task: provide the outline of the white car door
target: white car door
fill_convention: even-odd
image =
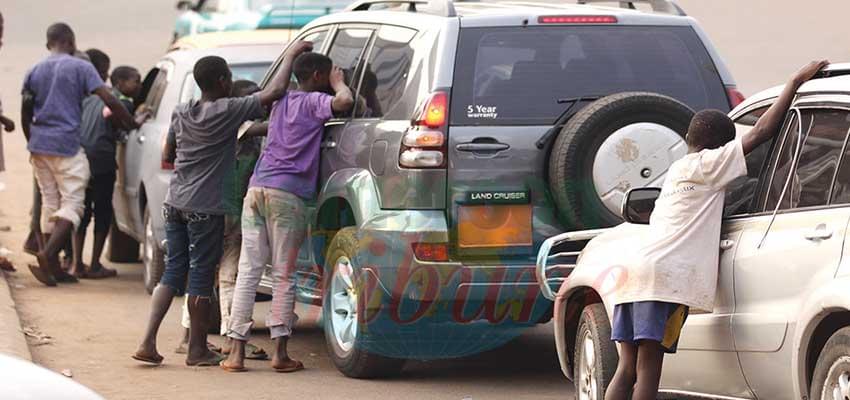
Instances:
[[[763,212],[742,222],[743,232],[735,254],[734,277],[735,312],[732,318],[732,334],[744,374],[754,394],[761,399],[799,399],[807,393],[793,393],[796,373],[791,361],[794,349],[789,338],[793,338],[802,297],[833,277],[840,260],[845,232],[850,215],[850,207],[837,200],[840,193],[833,190],[843,186],[834,184],[846,146],[847,133],[850,128],[850,109],[822,98],[803,98],[790,113],[788,127],[774,149],[766,176],[760,187],[759,203]]]

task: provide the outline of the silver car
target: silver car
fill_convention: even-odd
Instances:
[[[227,38],[227,34],[218,34],[207,39],[197,38],[191,42],[195,48],[184,48],[167,53],[147,75],[144,81],[144,105],[151,113],[152,117],[140,129],[130,132],[118,146],[117,159],[119,168],[113,200],[115,211],[115,219],[118,229],[141,243],[145,286],[148,292],[152,292],[164,270],[164,222],[160,211],[173,173],[173,165],[162,162],[163,147],[173,111],[176,105],[201,96],[192,75],[192,70],[196,61],[204,56],[215,55],[225,58],[231,67],[234,80],[245,79],[259,83],[284,46],[286,37],[279,37],[279,31],[257,32],[256,37],[239,36],[240,43],[235,44]],[[121,243],[111,243],[112,249],[123,247]],[[278,40],[270,41],[268,37],[276,35]],[[114,234],[111,241],[117,242]]]
[[[677,354],[666,358],[660,390],[669,397],[733,399],[850,399],[850,266],[844,257],[850,210],[850,149],[847,142],[850,129],[850,65],[832,65],[818,78],[801,87],[779,135],[747,155],[748,176],[740,178],[728,188],[721,240],[717,299],[713,312],[690,315],[683,329]],[[612,260],[638,243],[658,191],[637,188],[628,194],[623,213],[627,223],[608,230],[570,232],[546,240],[538,256],[537,272],[542,291],[555,302],[554,325],[558,354],[564,374],[575,382],[578,399],[600,399],[615,370],[618,358],[616,345],[610,341],[610,318],[614,307],[608,297],[615,289],[620,271]],[[740,135],[745,135],[779,94],[781,86],[755,95],[729,113]]]

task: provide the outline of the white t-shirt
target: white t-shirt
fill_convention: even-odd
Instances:
[[[671,165],[650,220],[650,231],[638,249],[637,256],[627,263],[621,286],[615,290],[615,304],[641,301],[661,301],[686,305],[694,309],[709,311],[713,309],[717,286],[719,255],[719,247],[725,188],[732,180],[748,173],[741,141],[736,139],[719,148],[689,154]]]

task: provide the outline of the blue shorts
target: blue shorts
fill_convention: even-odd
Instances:
[[[165,263],[165,270],[159,283],[169,287],[178,295],[187,294],[193,296],[208,297],[212,296],[215,281],[216,269],[223,253],[224,221],[224,216],[182,211],[167,205],[163,205],[163,216],[165,220],[167,247]]]
[[[688,316],[689,308],[683,305],[657,301],[646,301],[642,302],[627,303],[616,305],[614,309],[612,325],[612,340],[618,342],[636,343],[642,340],[652,340],[660,343],[667,353],[676,353],[681,330]]]

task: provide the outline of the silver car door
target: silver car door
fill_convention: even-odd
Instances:
[[[765,212],[746,221],[736,255],[734,270],[735,294],[735,313],[732,318],[732,331],[742,368],[751,389],[759,399],[799,399],[808,393],[794,393],[793,378],[797,373],[792,362],[795,349],[790,339],[794,336],[801,305],[808,293],[833,278],[841,257],[842,243],[850,214],[850,207],[833,203],[830,199],[833,184],[846,143],[847,132],[850,127],[850,111],[816,105],[805,107],[801,105],[794,115],[771,157],[769,175],[761,190],[759,202]]]

